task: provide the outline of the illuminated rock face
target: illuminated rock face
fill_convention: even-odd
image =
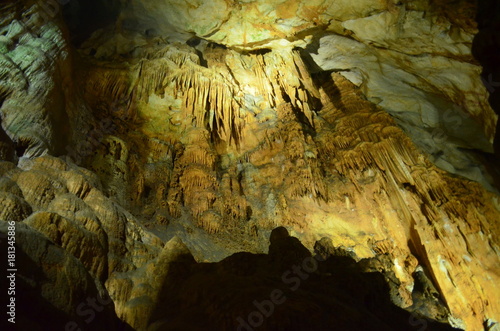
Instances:
[[[138,51],[137,47],[144,46],[152,33],[171,43],[187,41],[194,36],[238,50],[277,49],[300,47],[311,63],[311,71],[337,71],[360,88],[367,99],[391,114],[419,148],[428,153],[432,162],[442,169],[478,182],[490,190],[493,179],[471,150],[493,151],[492,143],[495,135],[497,116],[488,104],[488,92],[496,83],[490,82],[486,89],[479,76],[481,69],[471,55],[471,45],[477,30],[473,21],[475,8],[465,1],[456,2],[451,10],[444,1],[431,2],[371,1],[289,1],[258,1],[226,2],[198,1],[186,7],[175,1],[154,1],[144,5],[141,1],[133,1],[121,11],[115,30],[122,34],[97,33],[87,47],[95,52],[96,58],[109,58],[118,53],[123,55]]]
[[[475,331],[500,319],[498,284],[500,200],[482,163],[457,147],[490,150],[496,120],[469,49],[475,30],[463,4],[454,12],[442,12],[439,4],[394,4],[389,2],[267,1],[190,3],[170,1],[132,2],[120,12],[114,26],[98,31],[80,47],[78,55],[71,52],[63,30],[64,22],[55,19],[41,26],[11,19],[30,12],[21,6],[4,7],[1,78],[0,184],[1,220],[18,222],[21,236],[33,239],[33,245],[19,248],[44,270],[44,288],[68,287],[67,280],[80,277],[97,283],[82,282],[58,296],[43,290],[39,297],[54,304],[68,322],[86,323],[75,309],[90,294],[114,300],[103,317],[110,326],[117,324],[116,315],[137,330],[166,326],[160,311],[169,305],[167,298],[170,293],[189,306],[198,304],[196,291],[202,291],[204,275],[230,275],[246,268],[291,268],[304,249],[288,260],[288,252],[298,245],[271,245],[268,256],[229,257],[219,264],[205,266],[195,262],[217,262],[237,252],[267,253],[271,229],[283,225],[311,251],[328,258],[323,274],[331,273],[336,255],[348,255],[359,272],[376,272],[386,283],[391,302],[415,315]],[[231,314],[205,307],[199,312],[218,320],[214,327],[234,327],[235,315],[246,309],[239,301]],[[170,287],[179,274],[185,275],[189,295]],[[48,247],[63,256],[53,262],[38,257]],[[304,302],[310,304],[318,285],[316,277]],[[206,306],[217,292],[207,291],[198,303]],[[475,180],[450,175],[436,166]],[[241,279],[228,276],[228,281],[241,285]],[[56,265],[59,272],[48,270],[47,262]],[[411,318],[408,328],[422,326]]]

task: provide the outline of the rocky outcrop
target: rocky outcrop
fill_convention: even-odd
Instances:
[[[430,155],[430,160],[440,168],[476,181],[492,191],[493,180],[474,154],[467,150],[482,150],[491,153],[497,116],[488,104],[486,91],[479,77],[481,69],[470,57],[470,50],[465,54],[460,54],[460,50],[445,50],[437,47],[449,44],[454,45],[458,42],[438,43],[436,49],[425,49],[418,42],[403,44],[410,37],[398,36],[399,45],[385,39],[386,33],[380,30],[380,35],[370,37],[370,43],[377,43],[377,47],[373,47],[344,36],[334,34],[321,37],[316,54],[311,54],[313,60],[321,69],[338,71],[345,77],[360,87],[367,99],[390,113],[409,136],[415,144]],[[354,30],[359,25],[373,33],[374,27],[361,19],[351,23]],[[405,31],[410,30],[409,26],[423,26],[422,22],[410,19]],[[438,73],[428,69],[434,66],[442,68]],[[468,36],[468,43],[472,41],[472,35]],[[355,53],[355,56],[344,56],[349,53]],[[381,37],[380,46],[376,36]],[[421,34],[420,30],[410,33]],[[466,40],[462,42],[461,46],[466,45]]]
[[[82,311],[79,307],[80,301],[85,302],[85,295],[96,294],[86,286],[82,288],[76,286],[86,279],[100,290],[99,294],[103,301],[120,305],[119,302],[129,300],[128,296],[121,297],[114,292],[114,284],[126,275],[130,278],[154,260],[163,246],[163,242],[138,223],[133,216],[115,203],[101,192],[93,174],[81,168],[54,157],[46,156],[25,163],[24,171],[12,165],[9,170],[3,174],[2,181],[10,183],[11,193],[2,192],[4,197],[2,218],[5,228],[1,231],[6,234],[7,222],[16,222],[16,239],[18,250],[26,257],[18,262],[21,274],[31,269],[30,264],[38,265],[41,269],[55,264],[59,268],[47,276],[53,289],[40,293],[40,299],[49,302],[71,318],[77,318],[76,323],[82,327],[91,322],[82,323]],[[47,247],[68,259],[72,264],[63,260],[54,262],[42,260]],[[70,296],[71,302],[53,302],[53,296],[58,296],[56,288]],[[128,295],[131,289],[142,280],[129,279],[129,286],[120,288]],[[29,291],[37,291],[41,285],[36,285]],[[30,241],[34,247],[24,247]],[[78,295],[72,294],[73,290],[80,291]],[[113,294],[111,302],[108,291]],[[71,276],[63,276],[67,271]],[[115,311],[111,305],[110,313]],[[38,323],[35,319],[30,323]]]
[[[18,268],[14,279],[15,297],[15,327],[19,329],[35,329],[39,330],[60,329],[88,329],[96,326],[113,329],[123,328],[127,325],[118,319],[115,312],[113,301],[109,296],[108,291],[99,282],[95,282],[95,275],[90,273],[86,265],[66,248],[61,246],[42,233],[23,223],[17,223],[16,227],[16,261]],[[0,323],[4,329],[13,329],[13,324],[3,319]],[[2,221],[0,225],[1,234],[7,234],[7,223]],[[1,247],[3,252],[7,252],[6,236],[2,236]],[[70,237],[69,231],[63,236]]]
[[[416,329],[425,324],[444,323],[460,329],[477,330],[500,319],[498,282],[500,201],[488,172],[488,165],[468,149],[491,151],[496,117],[486,101],[487,93],[479,76],[480,68],[470,54],[470,44],[476,31],[465,1],[454,11],[443,11],[444,2],[304,2],[291,0],[279,2],[260,1],[183,3],[162,1],[117,6],[116,23],[98,31],[73,51],[64,22],[56,15],[45,24],[29,24],[45,12],[40,6],[5,5],[0,74],[1,121],[0,140],[0,191],[2,234],[8,221],[17,223],[20,238],[31,238],[17,248],[24,256],[18,269],[40,268],[40,279],[25,285],[41,304],[49,301],[63,324],[74,322],[83,329],[92,327],[77,308],[87,295],[112,300],[100,317],[109,328],[118,327],[117,317],[135,330],[192,327],[234,328],[253,301],[283,287],[281,274],[311,256],[322,256],[324,260],[310,276],[311,282],[292,294],[283,309],[261,323],[269,329],[303,325],[312,314],[317,317],[309,330],[341,321],[346,329],[356,329],[355,321],[374,323],[380,329]],[[39,316],[25,312],[26,325],[38,325]],[[245,294],[238,299],[230,293],[237,289]],[[326,281],[330,298],[325,297],[322,286]]]
[[[387,285],[381,272],[389,259],[384,262],[384,254],[375,259],[364,259],[357,263],[353,258],[336,254],[328,238],[317,243],[316,248],[322,252],[313,256],[295,237],[290,237],[285,228],[278,228],[272,231],[269,255],[261,254],[237,253],[217,263],[197,264],[187,256],[179,256],[169,269],[165,284],[159,294],[158,303],[151,317],[149,330],[187,329],[192,330],[210,329],[227,330],[251,330],[259,328],[267,330],[321,330],[338,328],[342,330],[411,330],[422,327],[434,330],[453,330],[453,328],[405,311],[393,305],[389,298]]]
[[[69,51],[64,33],[55,17],[51,20],[47,19],[46,13],[36,5],[29,10],[13,4],[3,4],[0,31],[2,36],[0,40],[0,97],[2,125],[3,130],[14,144],[17,157],[34,157],[43,155],[47,153],[58,154],[63,153],[68,137],[68,113],[66,95],[70,92],[72,83],[68,83],[71,78]],[[7,158],[12,160],[13,156]]]
[[[103,57],[137,51],[136,47],[146,45],[150,31],[172,43],[185,41],[194,36],[239,50],[274,49],[301,47],[321,70],[336,70],[361,88],[368,99],[393,115],[399,124],[419,147],[431,155],[431,159],[438,167],[481,183],[492,191],[491,171],[484,168],[476,155],[467,150],[480,150],[492,153],[497,116],[488,104],[488,92],[479,75],[482,69],[472,57],[471,46],[475,34],[474,9],[466,0],[455,4],[453,10],[445,9],[446,1],[433,3],[365,1],[361,3],[289,0],[285,1],[252,1],[235,4],[199,1],[187,7],[171,1],[154,2],[148,5],[133,1],[123,9],[117,28],[122,34],[113,35],[100,33],[95,35],[97,40],[96,57]]]

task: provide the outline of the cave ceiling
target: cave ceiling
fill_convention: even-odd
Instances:
[[[27,1],[0,2],[0,220],[0,231],[5,234],[8,221],[17,223],[19,238],[18,247],[43,277],[20,273],[27,281],[23,286],[56,308],[51,314],[86,324],[75,310],[83,293],[111,297],[114,306],[99,316],[104,324],[116,318],[139,330],[159,330],[174,326],[162,320],[161,307],[169,307],[169,294],[188,305],[198,296],[183,295],[197,287],[202,277],[211,282],[234,275],[230,282],[241,282],[238,265],[281,272],[274,262],[286,260],[288,243],[304,257],[311,252],[347,256],[360,266],[341,269],[348,274],[358,269],[383,274],[393,304],[428,320],[467,330],[486,329],[500,320],[499,257],[500,213],[497,116],[492,98],[500,85],[486,69],[495,71],[481,51],[500,41],[482,35],[476,17],[478,6],[474,1],[310,0],[191,0]],[[302,242],[303,250],[287,235],[268,247],[271,231],[281,225]],[[214,313],[213,328],[234,328],[233,323]],[[209,296],[219,297],[213,288],[200,300],[211,317]],[[315,278],[306,290],[314,293],[322,282]],[[236,299],[226,316],[240,313]]]

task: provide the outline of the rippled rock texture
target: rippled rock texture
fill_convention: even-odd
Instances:
[[[374,329],[417,330],[425,325],[432,329],[487,329],[500,320],[499,258],[500,208],[492,153],[497,117],[487,100],[495,81],[483,85],[481,68],[470,52],[477,29],[474,19],[476,8],[467,2],[389,1],[154,1],[125,1],[52,3],[52,7],[24,2],[2,4],[0,31],[0,203],[0,231],[6,234],[8,221],[17,223],[20,288],[35,300],[21,307],[20,319],[33,328],[70,327],[151,330],[235,329],[248,322],[254,300],[263,300],[276,290],[286,292],[287,299],[257,326],[267,330],[336,328],[354,331],[372,324]],[[303,286],[292,293],[282,275],[314,257],[322,257]],[[60,321],[52,326],[33,311],[47,303],[46,313]],[[81,311],[91,299],[101,303],[92,318]],[[97,20],[85,21],[95,11]]]

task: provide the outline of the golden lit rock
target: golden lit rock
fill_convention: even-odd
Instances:
[[[25,3],[2,5],[0,32],[0,231],[5,234],[8,220],[19,224],[19,253],[27,256],[18,267],[22,276],[32,266],[47,278],[31,282],[42,286],[40,293],[23,283],[39,300],[53,305],[58,320],[84,322],[76,309],[85,296],[109,295],[112,301],[101,316],[110,326],[120,320],[137,330],[181,328],[235,329],[249,313],[247,306],[280,288],[288,299],[262,322],[263,329],[286,327],[318,328],[321,324],[355,330],[357,322],[381,329],[406,329],[422,321],[437,329],[481,330],[500,320],[499,258],[500,206],[492,152],[498,116],[487,100],[494,84],[485,87],[480,76],[482,68],[472,56],[471,45],[477,32],[473,8],[464,0],[452,5],[443,1],[210,1],[136,1],[96,3],[96,10],[112,12],[99,29],[83,21],[79,27],[72,15],[85,17],[89,4],[67,10],[45,24],[30,25],[18,17],[43,14],[43,8]],[[298,268],[308,271],[299,291],[287,289],[282,273]],[[22,316],[41,329],[49,323],[27,314]]]

